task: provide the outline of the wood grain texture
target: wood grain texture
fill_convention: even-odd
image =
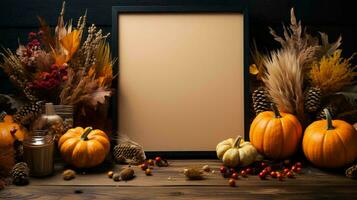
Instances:
[[[251,176],[237,180],[237,187],[233,188],[227,185],[227,180],[222,177],[218,171],[221,164],[219,160],[170,160],[171,167],[155,168],[153,172],[153,176],[147,176],[138,167],[134,166],[136,176],[133,180],[125,182],[115,182],[106,176],[106,171],[112,169],[109,167],[97,173],[89,171],[84,174],[77,175],[76,179],[69,181],[62,180],[61,173],[65,167],[61,165],[56,165],[56,174],[50,177],[39,179],[31,179],[31,184],[24,187],[11,186],[0,192],[0,199],[112,199],[168,199],[172,198],[179,199],[353,199],[357,198],[357,181],[344,177],[343,174],[337,174],[329,172],[325,172],[315,168],[303,168],[303,174],[299,175],[294,179],[287,179],[282,182],[272,179],[262,181],[256,176]],[[182,174],[184,168],[190,166],[202,166],[207,164],[217,173],[207,175],[204,180],[192,181],[187,180]],[[116,165],[114,171],[126,166]],[[170,181],[167,177],[171,177]]]

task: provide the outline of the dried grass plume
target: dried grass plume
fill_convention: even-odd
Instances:
[[[274,103],[278,106],[279,110],[285,112],[295,114],[301,119],[305,118],[304,117],[304,112],[303,91],[302,91],[304,76],[303,78],[302,68],[299,62],[299,59],[295,52],[290,48],[286,48],[275,52],[272,52],[270,57],[266,58],[264,64],[267,70],[266,76],[262,79],[265,84],[272,99]]]

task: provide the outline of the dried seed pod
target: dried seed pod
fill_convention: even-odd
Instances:
[[[62,175],[62,177],[63,179],[68,181],[69,180],[74,179],[76,175],[76,172],[74,170],[68,169],[69,170],[65,170]]]
[[[202,170],[206,172],[210,172],[211,170],[209,166],[208,165],[204,165],[202,168]]]
[[[112,178],[113,178],[114,181],[120,181],[121,179],[120,173],[114,173]]]
[[[119,173],[120,175],[121,180],[125,180],[124,181],[133,179],[134,177],[134,170],[132,168],[128,167],[129,168],[125,168]]]
[[[185,168],[184,170],[184,174],[188,179],[193,180],[199,180],[203,179],[203,171],[201,169],[197,168]]]

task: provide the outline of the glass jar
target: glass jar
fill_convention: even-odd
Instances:
[[[53,173],[54,169],[54,144],[53,135],[49,134],[47,130],[38,130],[34,131],[26,137],[23,143],[24,153],[24,161],[29,165],[30,171],[31,176],[40,177],[47,176]]]
[[[57,115],[59,115],[63,120],[64,126],[66,131],[71,128],[73,128],[74,121],[73,118],[74,107],[71,105],[54,105],[54,109]]]

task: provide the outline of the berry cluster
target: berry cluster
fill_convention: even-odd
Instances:
[[[49,72],[40,72],[37,76],[35,80],[28,85],[30,89],[41,89],[50,90],[60,85],[62,81],[66,81],[68,79],[67,74],[67,65],[65,64],[61,66],[56,65],[58,64],[53,64],[51,67]]]
[[[151,176],[152,174],[152,170],[154,169],[154,165],[158,166],[159,167],[167,167],[169,165],[167,161],[167,160],[161,158],[161,157],[157,157],[153,160],[154,159],[149,159],[144,162],[144,163],[138,166],[144,171],[147,176]]]
[[[285,161],[278,163],[257,162],[247,167],[238,169],[232,168],[228,168],[225,166],[220,167],[220,172],[224,178],[229,178],[228,184],[233,187],[236,185],[234,181],[239,179],[239,176],[245,178],[249,175],[257,175],[262,180],[266,180],[269,176],[280,181],[283,181],[285,177],[291,178],[295,178],[296,174],[300,174],[302,170],[302,166],[301,162],[297,162],[293,165],[290,160],[285,160]]]
[[[41,31],[37,32],[39,33],[31,32],[29,33],[28,38],[28,42],[25,47],[21,45],[17,50],[17,52],[16,52],[22,62],[23,63],[27,66],[33,66],[35,60],[43,51],[41,47],[42,44],[41,43],[43,32]]]

